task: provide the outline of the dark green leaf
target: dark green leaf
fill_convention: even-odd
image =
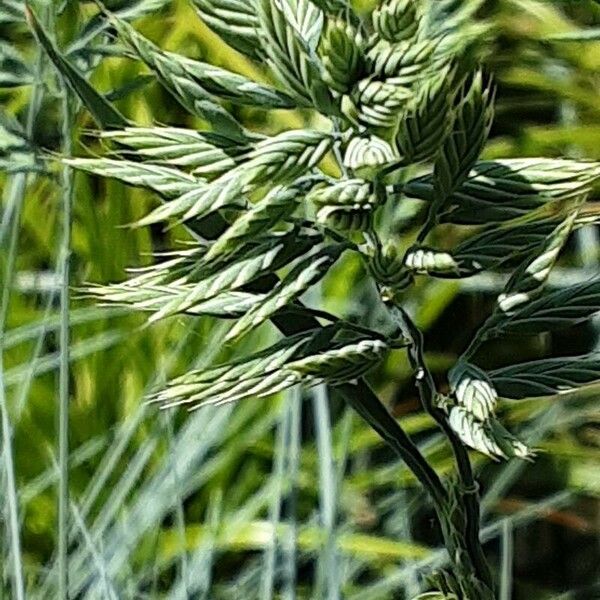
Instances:
[[[582,356],[545,359],[518,364],[494,370],[488,373],[499,393],[502,397],[517,399],[565,393],[584,385],[600,380],[600,354],[596,353]]]
[[[591,162],[554,159],[528,158],[478,162],[473,169],[468,178],[450,198],[450,210],[442,217],[442,221],[460,224],[484,224],[507,221],[521,216],[553,200],[562,200],[577,197],[589,192],[592,186],[600,177],[600,164]],[[430,174],[407,182],[403,188],[406,195],[432,202],[434,195],[433,179]]]
[[[525,334],[534,334],[566,327],[585,321],[600,310],[600,280],[594,280],[548,293],[535,300],[525,303],[513,313],[501,316],[488,332],[488,336],[497,336],[504,333]]]
[[[78,70],[64,57],[56,46],[51,40],[41,23],[28,6],[26,12],[27,19],[38,40],[59,72],[77,95],[99,125],[106,128],[122,128],[129,124],[120,112],[92,87]]]

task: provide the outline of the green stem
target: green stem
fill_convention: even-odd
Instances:
[[[6,522],[10,544],[10,554],[12,558],[13,568],[12,588],[15,600],[24,600],[24,580],[21,559],[21,550],[18,509],[18,498],[16,488],[14,461],[13,463],[12,433],[8,411],[4,383],[3,355],[0,351],[0,413],[2,437],[2,454],[4,466],[6,485]],[[4,336],[5,324],[12,279],[14,269],[20,217],[20,201],[13,217],[13,223],[10,231],[8,252],[4,270],[4,286],[0,308],[0,341]],[[19,194],[18,179],[12,189],[14,194]]]
[[[70,277],[71,235],[73,184],[72,168],[65,166],[62,170],[62,237],[60,247],[58,270],[61,282],[60,286],[59,369],[58,420],[58,459],[60,475],[58,490],[58,597],[62,600],[68,600],[68,559],[69,469],[68,461],[69,447],[69,365],[70,330],[69,293]],[[70,156],[72,151],[71,128],[73,120],[68,86],[61,78],[62,98],[62,129],[63,155]]]
[[[498,322],[498,314],[497,307],[494,311],[479,328],[476,332],[469,345],[465,351],[461,354],[461,359],[468,360],[477,352],[482,343],[494,336],[494,328]]]
[[[336,532],[337,496],[335,470],[335,463],[333,455],[333,442],[332,438],[328,388],[324,383],[312,389],[311,393],[313,406],[317,453],[319,458],[319,502],[320,524],[326,535],[326,539],[319,553],[319,565],[316,576],[315,595],[321,597],[319,592],[330,600],[338,600],[340,596],[340,582],[338,561],[336,549]],[[328,589],[327,594],[323,594],[324,588]]]
[[[345,400],[374,430],[384,441],[406,464],[429,494],[438,513],[447,503],[447,493],[439,477],[435,471],[422,455],[420,451],[393,417],[364,381],[360,380],[355,384],[345,384],[337,388],[342,394]]]
[[[466,518],[464,537],[467,552],[479,579],[492,589],[493,584],[491,575],[480,541],[480,511],[478,487],[474,477],[468,453],[466,449],[449,425],[444,412],[436,406],[435,399],[438,393],[432,375],[427,366],[424,357],[422,333],[416,326],[403,308],[393,305],[388,305],[392,316],[399,326],[404,336],[408,338],[412,343],[408,350],[409,360],[416,374],[416,381],[420,397],[424,410],[431,415],[450,442],[456,461],[461,487],[460,491]]]

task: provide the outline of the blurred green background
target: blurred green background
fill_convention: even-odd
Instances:
[[[446,560],[427,499],[408,472],[359,418],[330,389],[295,390],[270,399],[188,413],[162,412],[144,405],[144,397],[172,375],[245,352],[276,338],[268,324],[235,349],[221,343],[230,324],[202,318],[176,318],[145,328],[143,316],[95,306],[73,292],[71,305],[70,430],[70,582],[73,598],[346,598],[355,600],[409,598],[418,593],[423,574]],[[90,131],[96,126],[84,110],[77,110],[73,128],[64,131],[60,80],[27,29],[20,0],[5,0],[0,6],[0,234],[2,306],[2,429],[0,598],[12,598],[11,580],[17,547],[29,598],[56,598],[56,440],[59,278],[56,274],[60,235],[61,173],[50,153],[62,153],[68,137],[76,154],[104,152]],[[485,547],[502,582],[501,599],[600,598],[600,404],[593,390],[566,398],[515,402],[505,406],[504,417],[521,438],[542,450],[535,463],[495,464],[474,455],[482,483]],[[491,0],[473,2],[473,22],[481,25],[486,66],[497,82],[497,115],[486,157],[559,156],[600,159],[600,5],[592,0]],[[152,194],[116,182],[78,174],[75,179],[72,254],[72,285],[125,279],[127,267],[149,264],[151,255],[187,238],[184,229],[135,229],[126,227],[158,202]],[[34,3],[65,54],[135,123],[201,127],[135,61],[118,57],[118,44],[97,19],[94,3],[64,1]],[[427,359],[443,388],[445,372],[488,311],[503,279],[490,274],[461,282],[420,280],[406,300],[426,334]],[[106,3],[163,48],[262,79],[268,74],[226,45],[203,24],[188,0],[111,1]],[[420,413],[406,358],[399,350],[368,380],[441,473],[452,467],[449,452],[429,418]],[[600,349],[598,322],[562,334],[491,345],[479,360],[485,367],[550,355],[582,354]],[[378,325],[375,296],[356,260],[346,260],[324,281],[320,299],[330,311]],[[578,230],[550,283],[557,286],[597,274],[600,257],[597,228]],[[265,131],[319,124],[310,113],[233,108],[247,128]],[[18,498],[19,546],[9,534],[9,495]],[[393,224],[398,235],[407,235],[400,217]]]

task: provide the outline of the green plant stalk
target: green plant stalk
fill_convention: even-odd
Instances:
[[[106,570],[101,551],[98,551],[81,515],[75,503],[71,502],[71,510],[73,517],[73,521],[79,530],[88,549],[101,578],[104,593],[107,600],[115,600],[118,596],[112,583],[109,579]]]
[[[163,426],[167,433],[167,437],[168,451],[171,462],[172,474],[176,491],[176,498],[174,514],[179,541],[183,548],[185,548],[185,532],[186,528],[185,521],[185,514],[183,504],[183,500],[179,491],[181,488],[181,482],[178,473],[178,466],[176,461],[173,456],[174,434],[174,429],[172,415],[168,413],[163,413]],[[189,574],[187,555],[183,550],[180,557],[179,572],[181,579],[184,583],[186,594],[189,595],[187,587]]]
[[[384,580],[373,584],[350,596],[350,600],[377,600],[384,597],[390,597],[393,592],[402,585],[411,570],[419,572],[443,567],[449,563],[449,557],[446,548],[441,548],[435,550],[425,558],[417,561],[401,568]],[[487,542],[501,535],[504,521],[506,519],[514,530],[527,525],[549,510],[557,510],[568,505],[572,498],[571,493],[563,491],[543,499],[539,502],[525,508],[510,516],[493,522],[482,529],[482,539]]]
[[[58,593],[61,600],[68,598],[68,557],[69,509],[69,467],[68,463],[69,447],[69,359],[70,333],[69,291],[70,281],[71,233],[73,190],[73,173],[70,167],[64,166],[62,170],[62,238],[59,252],[60,294],[60,312],[59,345],[60,356],[59,369],[58,422],[58,459],[60,475],[58,490]],[[69,88],[60,75],[62,91],[62,119],[63,155],[70,156],[72,151],[71,130],[73,119]]]
[[[465,549],[474,567],[477,577],[493,590],[493,580],[480,541],[480,509],[478,488],[467,451],[447,422],[444,412],[434,404],[437,392],[432,375],[425,362],[423,351],[423,336],[404,309],[394,305],[389,305],[391,315],[399,326],[403,335],[413,342],[408,349],[409,360],[415,373],[417,387],[424,410],[431,415],[450,442],[454,454],[461,486],[460,493],[466,517],[464,536]],[[445,517],[447,513],[442,512],[439,516],[443,528],[448,527],[450,531],[445,531],[446,544],[450,551],[455,544],[450,540],[452,526]]]
[[[451,444],[460,480],[458,485],[444,487],[437,475],[416,447],[391,416],[379,400],[362,380],[355,384],[346,384],[339,387],[346,400],[394,450],[407,464],[430,494],[442,525],[449,554],[459,571],[457,578],[466,575],[464,584],[467,588],[484,582],[488,589],[492,587],[491,578],[480,543],[480,507],[477,487],[467,451],[448,423],[445,412],[439,408],[436,401],[437,391],[432,377],[424,361],[422,335],[398,303],[397,310],[401,327],[413,341],[409,351],[409,358],[416,375],[420,398],[426,412],[432,416]],[[314,316],[298,305],[294,314],[298,321],[292,322],[285,310],[273,316],[272,321],[286,335],[320,326]],[[214,214],[205,234],[202,230],[208,223],[196,223],[192,227],[208,239],[214,238],[217,230],[222,229],[219,216]],[[278,281],[277,277],[267,276],[254,289],[259,292],[269,292]],[[465,356],[472,355],[486,336],[484,327],[470,345]],[[435,222],[432,218],[435,211],[430,210],[430,217],[416,240],[423,242]],[[338,162],[342,164],[340,149],[333,148]],[[468,581],[473,570],[480,581]],[[91,111],[97,118],[102,117],[102,111]],[[113,124],[107,121],[106,126]],[[88,96],[91,92],[86,88]]]
[[[512,596],[512,588],[513,578],[512,565],[514,549],[513,536],[513,528],[510,520],[505,519],[502,524],[501,551],[500,585],[499,596],[500,600],[511,600]]]
[[[275,482],[276,490],[273,495],[269,509],[269,520],[275,530],[280,521],[282,500],[284,489],[286,447],[289,430],[292,407],[291,403],[285,403],[282,412],[276,431],[274,464],[271,475]],[[277,540],[275,536],[271,544],[267,546],[264,555],[264,565],[261,578],[261,600],[272,600],[274,592]],[[292,392],[286,391],[284,395],[289,396]]]
[[[109,453],[104,456],[100,465],[95,472],[92,480],[82,496],[81,504],[78,509],[80,517],[84,521],[89,515],[97,498],[105,487],[110,476],[114,471],[123,455],[127,446],[143,420],[147,415],[146,405],[142,404],[138,410],[125,421],[117,432]],[[190,329],[181,339],[174,350],[165,359],[165,364],[161,367],[148,384],[145,393],[153,389],[163,381],[166,373],[171,369],[179,352],[188,342],[194,331]],[[42,593],[48,595],[50,591],[54,573],[57,567],[55,561],[42,585]],[[69,534],[69,543],[75,543],[81,533],[75,522],[72,521]],[[200,356],[194,366],[209,362],[217,345],[207,355]],[[219,337],[224,335],[224,329],[220,329]]]
[[[0,353],[0,416],[2,428],[2,451],[7,491],[6,496],[6,520],[10,541],[13,569],[13,594],[17,600],[24,600],[24,580],[21,559],[21,548],[19,527],[18,502],[15,479],[15,472],[11,442],[12,434],[4,384],[4,372],[2,351]],[[4,336],[6,319],[15,263],[21,207],[25,185],[25,177],[19,175],[17,180],[15,180],[11,189],[13,196],[20,197],[16,203],[16,207],[10,232],[7,257],[4,266],[4,284],[0,309],[0,341]]]
[[[326,540],[321,552],[322,560],[319,561],[319,567],[317,573],[317,586],[315,594],[322,589],[324,579],[327,583],[327,592],[326,597],[332,600],[339,600],[339,586],[338,565],[335,542],[336,532],[336,479],[334,471],[333,443],[331,433],[331,423],[329,407],[329,397],[327,385],[323,384],[316,387],[312,392],[312,398],[316,436],[316,445],[319,458],[319,493],[321,525],[326,532]]]
[[[348,404],[364,419],[369,423],[391,449],[404,461],[427,491],[437,506],[443,506],[447,495],[439,477],[423,456],[417,447],[412,441],[363,379],[359,379],[356,383],[346,383],[336,387]],[[285,317],[275,314],[272,319],[273,323],[286,336],[321,327],[319,322],[311,316],[300,316],[293,322]]]
[[[284,574],[283,579],[282,599],[287,600],[295,600],[296,594],[297,572],[296,573],[298,533],[296,518],[297,514],[297,500],[298,495],[297,482],[299,473],[301,434],[302,402],[300,390],[296,388],[287,392],[290,405],[289,414],[290,421],[288,435],[286,442],[287,446],[287,451],[285,467],[288,474],[290,483],[286,494],[287,506],[287,512],[286,516],[290,527],[290,534],[282,545],[282,552],[284,564],[282,570]]]

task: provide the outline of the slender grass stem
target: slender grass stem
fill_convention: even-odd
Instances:
[[[189,577],[188,559],[186,548],[186,527],[184,506],[183,499],[180,493],[182,487],[179,475],[177,462],[173,452],[175,436],[172,414],[164,412],[162,415],[164,427],[167,432],[167,438],[169,458],[171,462],[172,475],[174,483],[175,494],[174,505],[174,512],[178,538],[181,548],[179,565],[180,571],[180,577],[183,582],[186,589],[186,594],[189,595],[187,588],[187,584]]]
[[[274,461],[272,477],[275,483],[276,490],[273,496],[269,510],[269,519],[275,533],[280,522],[281,516],[282,499],[286,491],[286,474],[285,465],[287,457],[287,453],[291,415],[293,408],[291,401],[293,392],[288,390],[284,394],[284,408],[277,428]],[[274,596],[278,543],[277,537],[274,532],[272,542],[266,547],[264,559],[264,566],[261,579],[261,600],[271,600]]]
[[[296,569],[297,561],[297,498],[298,492],[297,488],[300,460],[301,434],[302,402],[301,392],[297,387],[290,391],[289,401],[291,406],[289,437],[287,441],[289,448],[286,467],[289,474],[291,484],[286,504],[286,513],[285,518],[289,524],[289,533],[282,547],[283,559],[283,585],[282,596],[284,600],[295,600],[296,594],[297,573]]]
[[[69,393],[70,307],[69,300],[73,185],[73,176],[71,167],[64,166],[62,172],[62,238],[59,252],[60,298],[59,357],[58,434],[58,459],[60,474],[58,490],[58,593],[61,600],[68,598],[68,543],[69,521],[69,467],[68,463],[69,447]],[[69,157],[73,149],[71,140],[73,119],[69,90],[66,82],[61,80],[62,94],[62,122],[63,153]]]
[[[12,443],[12,433],[4,383],[3,355],[0,351],[0,413],[2,437],[2,454],[4,466],[6,486],[6,520],[8,531],[7,537],[10,541],[10,551],[13,569],[12,587],[15,600],[24,600],[24,582],[21,552],[20,531],[18,509],[18,500],[16,488]],[[10,231],[8,251],[4,263],[3,276],[4,284],[0,306],[0,341],[4,336],[5,327],[9,301],[11,284],[14,274],[22,198],[24,191],[24,181],[22,186],[19,179],[13,183],[12,194],[21,195],[21,199],[16,204],[16,209]]]
[[[400,327],[402,334],[412,342],[408,350],[409,360],[415,372],[416,382],[423,407],[426,412],[431,415],[446,436],[451,445],[457,466],[460,483],[460,492],[466,519],[464,535],[464,544],[478,576],[489,588],[493,590],[493,580],[480,541],[480,503],[478,489],[474,476],[468,453],[466,449],[451,428],[443,412],[434,404],[437,391],[432,375],[427,366],[424,358],[422,334],[412,321],[404,309],[391,304],[389,308],[394,319]],[[442,524],[444,523],[444,514],[439,514]]]
[[[322,550],[323,560],[319,561],[319,566],[317,574],[317,589],[314,596],[321,597],[317,593],[322,586],[322,580],[326,581],[327,594],[323,596],[331,600],[335,600],[340,597],[338,569],[335,539],[336,515],[336,501],[337,495],[330,413],[329,408],[329,397],[326,385],[319,385],[312,392],[312,397],[316,435],[316,443],[319,460],[319,488],[321,525],[326,533],[326,540]]]
[[[512,596],[513,570],[513,554],[514,550],[513,543],[513,529],[510,520],[505,519],[502,525],[501,546],[501,558],[500,581],[499,600],[511,600]]]

